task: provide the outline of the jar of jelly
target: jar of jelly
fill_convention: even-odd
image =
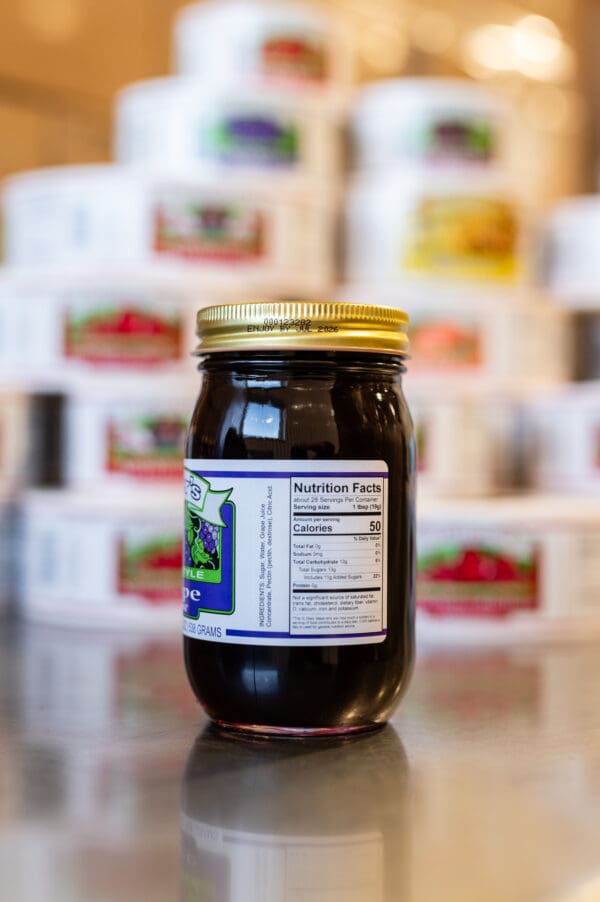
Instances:
[[[185,463],[184,652],[189,682],[208,715],[222,727],[255,732],[297,735],[343,733],[375,728],[387,720],[408,685],[414,654],[414,493],[415,447],[412,425],[401,384],[408,347],[406,314],[396,309],[361,304],[313,302],[262,302],[210,306],[198,312],[197,327],[202,385],[188,432]]]

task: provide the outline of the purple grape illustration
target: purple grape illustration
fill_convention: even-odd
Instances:
[[[220,566],[219,553],[219,536],[220,528],[204,520],[186,506],[186,547],[185,552],[186,566],[214,570],[218,570]]]

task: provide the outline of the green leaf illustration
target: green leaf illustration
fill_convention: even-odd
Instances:
[[[193,519],[192,515],[188,506],[186,504],[185,509],[185,528],[188,542],[191,547],[194,543],[196,536]]]
[[[191,547],[190,551],[193,562],[197,565],[201,564],[205,564],[210,560],[210,556],[206,551],[203,543],[201,539],[197,538],[196,539]]]

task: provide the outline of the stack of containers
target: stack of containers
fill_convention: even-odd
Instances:
[[[563,581],[566,597],[579,599],[580,593],[574,592],[573,586],[583,582],[588,610],[598,623],[600,617],[600,414],[600,195],[567,198],[558,204],[547,221],[542,248],[542,278],[547,289],[562,308],[570,313],[573,323],[575,353],[574,382],[540,391],[522,405],[522,431],[528,481],[536,490],[561,492],[561,504],[569,507],[573,524],[572,532],[586,553],[583,563],[580,555],[573,555]],[[584,529],[588,509],[594,512],[587,517],[590,521]]]
[[[547,223],[543,256],[544,269],[543,275],[548,289],[563,308],[572,313],[576,351],[575,383],[539,395],[524,411],[524,430],[530,453],[529,477],[535,486],[544,490],[550,487],[580,495],[600,493],[600,194],[566,199],[555,208]]]
[[[543,237],[541,260],[542,266],[541,278],[552,297],[572,318],[575,355],[572,375],[574,382],[540,391],[523,403],[521,411],[521,427],[527,480],[537,491],[561,493],[554,502],[552,516],[556,519],[556,510],[568,510],[570,525],[568,542],[570,554],[563,571],[557,576],[563,595],[563,604],[575,609],[583,633],[590,638],[600,633],[600,444],[600,231],[600,195],[567,198],[557,205],[547,221]]]
[[[524,386],[560,382],[570,372],[564,341],[566,327],[564,314],[528,288],[529,246],[527,215],[515,197],[504,160],[509,113],[500,100],[483,87],[462,79],[408,79],[377,83],[365,89],[356,106],[353,121],[355,174],[347,200],[346,282],[342,297],[352,300],[366,296],[376,302],[406,307],[411,318],[412,360],[407,384],[420,442],[421,494],[434,496],[487,495],[510,488],[515,478],[512,442],[513,398]]]
[[[179,15],[174,32],[179,75],[137,84],[123,90],[116,100],[115,164],[56,168],[18,175],[5,184],[3,195],[7,268],[0,281],[0,374],[23,379],[30,392],[65,392],[64,485],[55,491],[30,490],[24,501],[24,609],[39,619],[112,625],[177,626],[180,591],[180,491],[183,436],[198,382],[189,354],[193,346],[195,314],[199,306],[242,298],[320,296],[331,292],[334,275],[334,234],[340,158],[338,127],[350,78],[350,53],[335,21],[309,8],[263,2],[219,0],[186,7]]]
[[[482,638],[544,632],[540,624],[553,626],[577,615],[551,586],[549,558],[555,547],[546,535],[552,501],[496,497],[522,488],[518,409],[523,398],[569,378],[571,347],[568,314],[531,287],[533,247],[529,218],[513,190],[504,157],[510,127],[510,111],[487,89],[462,79],[406,79],[367,86],[356,105],[352,125],[355,172],[348,196],[346,216],[346,283],[341,297],[404,306],[411,318],[411,350],[407,394],[415,417],[419,455],[419,503],[418,624],[423,637]],[[554,526],[562,538],[573,528],[568,510],[561,507]],[[569,559],[561,544],[557,560]],[[589,526],[594,520],[593,511],[585,514]]]
[[[189,351],[193,338],[194,297],[182,280],[162,280],[150,271],[143,273],[115,268],[109,272],[92,267],[71,272],[59,268],[19,271],[8,266],[0,286],[0,354],[4,373],[37,400],[36,412],[46,423],[47,435],[31,452],[37,459],[55,448],[59,458],[56,488],[31,488],[22,496],[21,591],[24,612],[38,619],[72,624],[137,626],[161,630],[177,623],[181,559],[180,538],[180,488],[183,436],[195,389]],[[64,400],[60,408],[54,402],[57,392]]]

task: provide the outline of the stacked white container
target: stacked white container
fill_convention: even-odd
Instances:
[[[245,85],[262,88],[268,85],[305,94],[325,94],[346,91],[351,87],[353,75],[353,60],[349,33],[340,22],[315,5],[274,0],[208,0],[184,8],[178,15],[175,24],[174,54],[177,72],[240,88]]]
[[[189,350],[193,345],[194,291],[185,281],[115,269],[112,273],[80,268],[79,272],[46,272],[43,279],[30,271],[10,272],[0,285],[0,317],[2,373],[32,397],[45,393],[63,396],[62,415],[48,423],[47,445],[60,448],[61,487],[28,489],[21,499],[22,518],[20,595],[24,612],[35,619],[72,625],[137,627],[147,629],[177,628],[180,596],[180,491],[183,438],[196,387]],[[44,442],[34,453],[44,454]]]
[[[63,167],[15,176],[3,188],[6,265],[0,279],[0,533],[15,534],[7,512],[28,471],[26,446],[29,397],[46,393],[65,395],[64,424],[56,422],[63,449],[63,487],[31,490],[24,496],[23,608],[33,618],[70,624],[176,629],[179,623],[180,545],[180,465],[184,428],[198,383],[189,356],[197,307],[220,300],[328,296],[335,286],[335,229],[341,166],[340,132],[352,77],[349,44],[343,27],[320,9],[272,0],[208,0],[183,9],[175,24],[176,75],[124,88],[116,99],[115,165]],[[419,579],[420,629],[423,636],[464,639],[593,633],[600,623],[588,600],[598,584],[593,564],[600,549],[600,505],[545,497],[509,499],[491,497],[523,486],[519,440],[535,464],[526,474],[530,488],[590,492],[600,473],[600,395],[595,385],[555,389],[572,374],[569,307],[580,311],[575,338],[583,378],[599,378],[600,306],[595,267],[600,206],[596,198],[568,203],[552,218],[548,286],[563,306],[556,306],[532,287],[529,228],[503,161],[508,109],[486,90],[465,80],[405,79],[368,86],[356,105],[352,122],[354,171],[346,202],[345,281],[340,298],[402,306],[412,317],[412,353],[407,384],[420,450]],[[580,577],[575,594],[567,575],[574,561]],[[0,541],[0,552],[12,559],[9,543]],[[0,584],[0,604],[10,591]]]
[[[578,381],[554,391],[540,392],[523,407],[523,432],[527,450],[528,476],[533,485],[542,490],[554,489],[580,495],[597,495],[600,481],[600,194],[565,199],[557,205],[547,221],[541,258],[543,264],[542,279],[559,305],[572,316],[576,354],[574,378]]]
[[[189,354],[194,344],[194,316],[200,305],[242,298],[324,296],[334,287],[334,244],[339,186],[341,119],[351,76],[351,57],[339,25],[329,17],[304,5],[223,1],[193,5],[180,13],[174,30],[179,75],[131,85],[117,96],[115,111],[115,164],[61,167],[17,175],[5,183],[3,198],[7,268],[0,278],[0,374],[32,392],[64,392],[63,488],[30,491],[24,499],[23,608],[32,617],[69,624],[177,628],[180,593],[180,485],[183,436],[198,384]]]
[[[504,162],[508,111],[494,94],[471,81],[446,79],[406,79],[375,84],[364,89],[355,108],[352,129],[356,170],[348,198],[346,218],[346,284],[341,297],[352,301],[360,298],[405,307],[410,315],[412,357],[407,387],[416,417],[422,450],[420,492],[430,496],[492,494],[509,489],[515,480],[513,421],[514,396],[525,388],[563,381],[570,371],[567,317],[528,287],[529,256],[527,216],[510,189],[510,178]]]
[[[507,113],[495,96],[481,87],[464,80],[424,79],[403,79],[375,83],[364,90],[355,107],[352,128],[356,173],[348,196],[347,225],[347,274],[350,282],[366,282],[383,287],[389,285],[410,299],[412,289],[427,287],[437,291],[447,281],[463,288],[471,282],[492,286],[511,286],[523,277],[525,266],[525,233],[523,217],[502,160],[503,128]]]
[[[92,267],[155,267],[158,273],[194,277],[205,290],[250,291],[283,291],[286,286],[308,293],[318,293],[332,284],[330,241],[334,209],[331,200],[316,190],[308,192],[302,182],[272,182],[221,172],[221,180],[204,171],[175,174],[165,162],[162,172],[150,171],[145,167],[113,165],[61,167],[15,176],[7,182],[4,193],[7,261],[26,269],[67,267],[71,270]]]
[[[518,409],[522,398],[568,379],[571,372],[571,342],[568,315],[531,286],[533,272],[530,227],[527,214],[512,189],[504,154],[510,110],[485,88],[470,82],[448,79],[404,79],[367,86],[356,105],[352,125],[355,171],[346,209],[346,286],[341,290],[344,300],[369,299],[406,308],[411,318],[411,352],[406,388],[416,422],[419,459],[418,625],[422,637],[465,640],[543,632],[570,617],[546,591],[545,518],[553,502],[493,498],[522,488]],[[559,529],[566,533],[574,527],[564,511]],[[510,539],[518,523],[523,523],[524,541]],[[586,524],[594,520],[594,512],[585,511]]]
[[[20,595],[24,612],[35,619],[89,627],[121,625],[160,630],[177,625],[181,555],[179,491],[184,428],[193,400],[195,386],[189,353],[193,340],[195,298],[192,287],[180,274],[162,275],[154,271],[114,266],[110,271],[78,262],[77,270],[56,265],[37,272],[34,266],[8,267],[0,281],[0,376],[37,399],[36,410],[47,421],[45,439],[31,450],[38,458],[52,451],[60,456],[58,488],[30,488],[22,498],[22,535],[20,539]],[[59,408],[54,401],[57,394],[64,400]]]

